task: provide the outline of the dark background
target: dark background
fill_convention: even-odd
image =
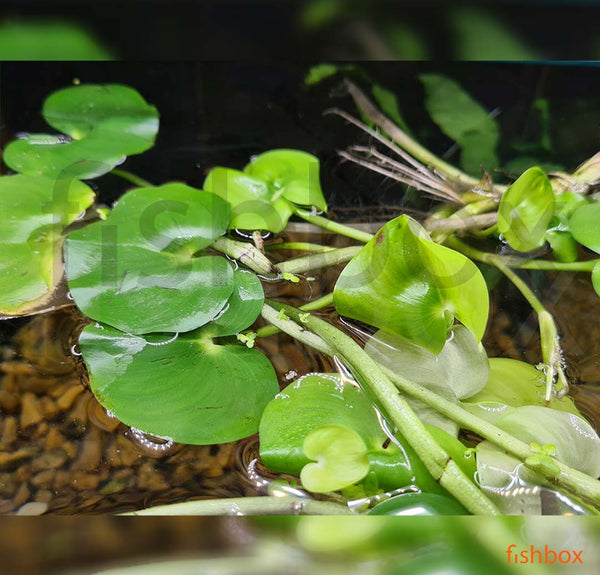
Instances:
[[[0,139],[3,148],[19,132],[53,132],[45,123],[40,112],[44,98],[54,90],[70,85],[76,77],[83,83],[117,82],[135,87],[160,113],[160,130],[155,147],[141,155],[129,157],[123,167],[157,184],[170,180],[182,180],[200,188],[207,171],[215,165],[242,168],[253,154],[277,147],[299,148],[317,155],[322,160],[321,176],[325,193],[332,207],[367,206],[402,202],[402,190],[395,183],[340,162],[335,151],[368,139],[340,118],[322,115],[327,108],[337,105],[356,115],[351,99],[341,93],[339,78],[333,78],[309,89],[302,83],[311,64],[201,62],[175,62],[153,63],[133,62],[75,63],[10,62],[0,64]],[[430,120],[423,105],[423,90],[417,75],[426,72],[443,73],[456,80],[488,110],[498,109],[502,137],[499,152],[503,164],[518,155],[510,145],[516,139],[534,141],[539,135],[538,113],[530,108],[534,98],[546,97],[550,105],[550,124],[553,147],[545,159],[563,164],[569,172],[600,149],[600,109],[596,103],[600,90],[600,68],[595,66],[545,64],[397,62],[379,63],[370,62],[359,65],[371,78],[397,94],[403,116],[417,138],[434,152],[442,156],[453,145]],[[99,188],[101,201],[110,202],[123,192],[125,182],[109,174],[92,182]],[[493,177],[500,182],[513,175],[500,170]],[[456,152],[448,161],[458,163]]]

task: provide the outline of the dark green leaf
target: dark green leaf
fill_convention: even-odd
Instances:
[[[524,252],[532,250],[544,244],[546,231],[554,213],[555,198],[552,186],[545,173],[539,167],[533,167],[522,174],[508,189],[503,195],[500,202],[498,212],[498,229],[513,249]]]
[[[374,98],[381,110],[403,130],[408,133],[411,133],[401,113],[396,95],[390,91],[375,83],[372,87],[372,93]]]
[[[233,335],[250,326],[256,319],[260,313],[264,302],[264,294],[261,282],[254,273],[246,270],[239,269],[234,272],[234,287],[233,292],[227,302],[224,312],[218,318],[207,325],[205,329],[214,336],[224,336]]]
[[[375,326],[389,333],[395,334],[437,354],[444,347],[454,316],[459,320],[480,340],[485,330],[489,308],[488,294],[484,279],[475,265],[463,255],[430,241],[421,227],[406,215],[387,223],[342,271],[335,286],[334,295],[335,306],[340,314]]]
[[[426,106],[433,120],[444,133],[460,145],[462,151],[461,164],[464,170],[473,174],[480,174],[482,167],[489,172],[498,166],[498,161],[495,150],[499,139],[499,130],[496,122],[480,104],[474,100],[454,81],[442,75],[434,74],[422,74],[420,78],[425,87],[426,95]]]
[[[90,385],[99,402],[125,424],[157,436],[170,438],[177,442],[195,444],[212,444],[233,441],[256,433],[263,409],[278,391],[277,377],[268,359],[258,351],[237,345],[222,346],[214,344],[204,329],[180,335],[173,340],[172,334],[153,334],[144,338],[120,332],[106,325],[96,324],[85,328],[80,337],[79,345],[90,375]]]
[[[64,229],[88,208],[94,200],[94,193],[89,187],[81,182],[69,180],[54,180],[18,175],[0,177],[0,216],[2,220],[0,231],[0,314],[10,316],[27,314],[47,302],[63,276],[61,252]]]
[[[214,319],[224,307],[234,288],[233,271],[228,261],[220,256],[193,257],[195,253],[209,245],[225,231],[229,216],[229,208],[226,202],[214,195],[179,183],[171,183],[160,187],[135,189],[122,196],[107,219],[70,233],[66,242],[65,258],[69,287],[76,304],[87,316],[125,331],[138,334],[159,331],[185,332],[196,328]]]

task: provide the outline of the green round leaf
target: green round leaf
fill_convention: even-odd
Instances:
[[[358,482],[366,476],[370,467],[366,446],[361,436],[351,429],[340,425],[325,425],[311,432],[304,440],[304,452],[308,458],[317,462],[306,464],[302,470],[300,476],[303,486],[310,491],[320,493],[339,490]]]
[[[220,256],[194,257],[195,253],[206,247],[224,232],[229,218],[229,206],[217,196],[177,183],[158,187],[133,189],[121,198],[107,219],[70,233],[65,246],[66,272],[70,290],[77,305],[87,316],[125,331],[138,334],[160,331],[185,332],[199,327],[212,320],[224,307],[234,288],[233,271],[228,261]]]
[[[371,469],[376,476],[380,489],[392,489],[416,483],[426,491],[442,491],[437,483],[426,470],[406,441],[400,438],[402,449],[393,443],[383,447],[387,442],[387,437],[382,429],[376,413],[363,391],[348,383],[342,384],[339,376],[330,374],[312,374],[303,377],[288,386],[270,402],[264,411],[259,430],[261,459],[270,470],[297,475],[310,460],[304,452],[304,439],[318,428],[329,425],[342,426],[352,430],[359,435],[366,446]]]
[[[278,149],[266,152],[255,157],[244,169],[246,173],[266,183],[271,191],[296,205],[313,206],[326,212],[327,206],[320,184],[319,171],[319,160],[314,156],[303,151],[288,149]]]
[[[363,249],[357,254],[340,274],[334,290],[334,300],[337,311],[342,315],[373,325],[385,331],[402,337],[435,353],[439,353],[445,344],[454,316],[458,319],[480,340],[485,330],[489,309],[489,299],[485,281],[475,264],[459,253],[430,241],[419,224],[405,215],[387,223]]]
[[[518,251],[530,251],[543,245],[547,229],[554,213],[555,198],[551,183],[544,172],[538,167],[533,167],[524,172],[508,189],[502,196],[498,210],[498,229],[512,248]]]
[[[0,314],[8,316],[24,315],[44,305],[50,298],[63,276],[61,252],[64,229],[88,208],[94,201],[94,192],[82,182],[70,180],[54,180],[18,175],[0,177],[0,213],[3,217],[0,232]]]
[[[228,225],[229,229],[256,230],[266,230],[276,233],[282,232],[293,212],[293,207],[291,203],[282,197],[275,198],[276,192],[268,187],[266,183],[250,176],[241,171],[220,167],[216,167],[210,171],[202,186],[204,190],[214,193],[228,202],[232,209],[231,218]]]
[[[49,125],[76,140],[91,136],[100,130],[127,137],[136,136],[142,149],[137,154],[151,147],[158,129],[158,113],[155,107],[148,104],[137,91],[127,86],[115,84],[83,84],[78,86],[72,86],[56,91],[45,100],[42,111],[44,118]]]
[[[124,156],[119,149],[115,152],[113,144],[104,140],[87,139],[79,141],[65,142],[60,137],[41,134],[36,134],[12,142],[5,148],[3,156],[4,162],[12,169],[23,174],[53,178],[91,179],[102,175],[110,171],[123,162]]]
[[[224,336],[233,335],[250,326],[256,319],[260,313],[264,302],[264,292],[260,281],[255,274],[247,270],[238,269],[234,273],[234,285],[233,292],[228,300],[223,312],[219,317],[208,324],[205,329],[214,336]]]
[[[48,124],[68,135],[76,141],[67,141],[63,138],[41,134],[33,135],[10,143],[4,152],[4,162],[14,170],[30,175],[42,175],[50,177],[69,177],[83,179],[96,177],[110,171],[128,155],[141,153],[153,146],[158,127],[158,111],[150,105],[132,88],[116,84],[71,86],[58,91],[47,98],[43,107],[43,114]]]
[[[597,253],[600,253],[600,227],[598,223],[600,220],[600,203],[590,203],[578,207],[571,215],[569,219],[569,226],[573,236],[579,243]]]
[[[268,359],[258,351],[237,345],[215,345],[203,330],[181,335],[173,339],[171,334],[153,334],[144,338],[120,332],[106,325],[96,324],[85,328],[80,337],[79,346],[90,375],[90,385],[99,402],[125,424],[157,436],[171,438],[177,442],[193,444],[209,444],[233,441],[256,433],[263,409],[278,390],[277,377]]]

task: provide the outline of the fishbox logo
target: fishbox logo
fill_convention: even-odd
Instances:
[[[529,549],[524,549],[519,552],[516,550],[517,544],[510,544],[506,551],[508,563],[515,563],[526,564],[537,563],[552,564],[556,563],[565,564],[583,564],[582,557],[583,550],[564,550],[557,551],[548,548],[548,544],[544,546],[544,550],[536,549],[532,544]]]

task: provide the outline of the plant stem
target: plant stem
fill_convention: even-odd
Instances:
[[[182,516],[261,515],[352,515],[353,513],[347,506],[331,502],[327,502],[292,496],[283,497],[268,496],[202,500],[157,506],[136,511],[119,514],[124,515]]]
[[[362,231],[328,219],[321,216],[315,215],[300,209],[296,209],[295,214],[306,221],[314,224],[324,229],[350,238],[363,243],[366,243],[372,239],[373,235],[367,232]]]
[[[263,308],[263,317],[267,311],[269,317],[279,321],[274,309],[283,310],[298,325],[290,330],[290,320],[280,321],[277,325],[292,336],[330,355],[333,352],[342,357],[357,375],[369,394],[374,397],[390,420],[408,441],[434,478],[471,512],[475,514],[499,514],[498,509],[467,477],[445,451],[433,438],[409,405],[375,361],[367,355],[359,345],[332,325],[312,315],[306,317],[297,309],[278,302],[269,301]],[[316,336],[326,343],[325,347],[319,342],[309,341],[306,336]],[[307,332],[309,328],[313,333]]]
[[[448,400],[420,385],[408,380],[402,376],[386,367],[381,368],[399,389],[412,397],[420,400],[457,423],[463,428],[468,429],[489,440],[523,462],[534,454],[530,446],[494,425],[471,413],[459,405]],[[562,473],[556,477],[546,476],[546,479],[550,482],[566,488],[574,494],[596,505],[600,505],[600,481],[570,467],[553,458]],[[535,471],[543,474],[543,470],[536,468]]]
[[[363,246],[348,246],[350,247],[336,249],[322,253],[312,254],[293,259],[279,263],[277,267],[282,273],[286,272],[291,273],[302,273],[313,270],[348,262],[361,250]]]
[[[124,179],[140,187],[153,187],[153,184],[134,174],[128,171],[119,169],[112,169],[111,173]]]
[[[481,255],[485,255],[488,263],[496,267],[515,285],[537,314],[539,327],[543,362],[546,366],[546,392],[545,397],[546,401],[550,401],[554,387],[555,376],[557,376],[562,385],[560,393],[564,393],[569,386],[561,362],[561,351],[558,336],[558,331],[553,317],[531,289],[504,261],[502,257],[494,254],[487,254],[471,248],[459,240],[453,239],[446,242],[450,247],[455,247],[473,259],[481,259]]]
[[[294,250],[310,252],[317,253],[323,253],[335,250],[335,248],[318,244],[311,243],[307,242],[285,242],[277,244],[272,244],[264,247],[266,251],[281,250]]]
[[[235,259],[255,272],[263,275],[267,277],[276,277],[277,273],[277,269],[260,250],[250,243],[236,241],[225,237],[221,237],[214,241],[211,247],[220,252],[225,254],[234,259]]]
[[[508,268],[554,271],[591,272],[596,264],[600,262],[600,259],[594,259],[585,261],[567,262],[558,262],[546,260],[537,260],[524,258],[517,256],[502,256],[482,251],[467,244],[454,236],[450,236],[445,242],[446,245],[466,255],[472,259],[498,267],[498,263]]]
[[[299,307],[299,309],[305,312],[318,310],[333,304],[333,293],[329,293],[323,296],[305,304]],[[256,331],[256,337],[265,337],[277,334],[281,331],[277,326],[272,323],[262,327]],[[326,351],[320,350],[328,354],[330,350]]]

